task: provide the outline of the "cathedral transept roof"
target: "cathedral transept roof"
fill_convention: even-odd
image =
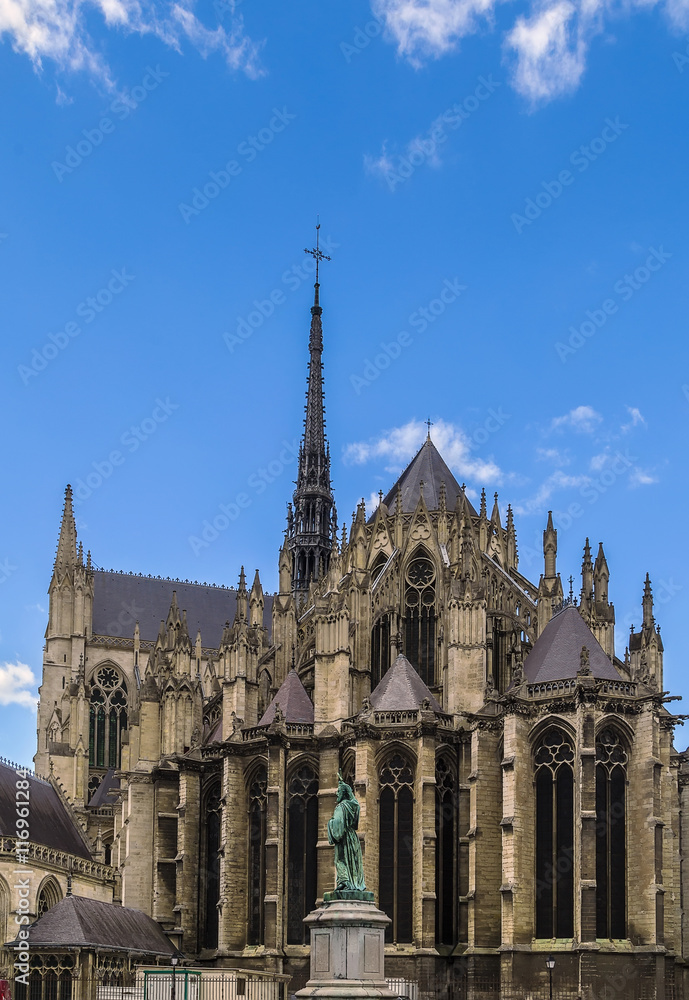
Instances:
[[[567,605],[553,616],[524,662],[524,673],[529,683],[537,683],[575,678],[582,664],[582,647],[588,651],[588,666],[593,676],[601,679],[620,680],[621,676],[574,605]]]
[[[102,635],[132,637],[135,621],[139,621],[140,639],[155,641],[162,620],[166,619],[175,590],[178,606],[186,610],[189,630],[193,633],[200,628],[203,645],[210,648],[219,648],[225,622],[234,620],[237,594],[236,589],[96,569],[94,573],[93,633]],[[272,616],[272,595],[266,594],[264,598],[264,623],[270,631]]]
[[[410,662],[404,655],[400,654],[375,688],[370,697],[371,705],[378,711],[407,710],[418,710],[424,701],[428,700],[433,711],[442,712],[442,708],[437,701]]]
[[[391,514],[396,512],[398,487],[402,498],[402,509],[404,513],[413,513],[419,501],[422,482],[425,503],[429,510],[439,510],[441,484],[445,485],[447,508],[453,509],[459,495],[464,492],[429,436],[385,498],[384,502]],[[478,516],[467,497],[468,512],[473,516]]]

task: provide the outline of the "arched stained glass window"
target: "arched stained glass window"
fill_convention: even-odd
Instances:
[[[202,851],[202,876],[201,880],[203,935],[203,947],[211,949],[218,948],[218,904],[220,896],[220,862],[221,830],[221,791],[219,782],[215,782],[205,795],[203,810]]]
[[[287,894],[288,902],[287,925],[287,944],[307,944],[309,932],[302,920],[315,908],[316,894],[316,856],[318,809],[318,777],[311,765],[305,765],[294,773],[288,784],[288,851]]]
[[[535,753],[536,785],[536,938],[573,937],[574,889],[574,821],[574,751],[571,741],[562,730],[554,727],[547,730],[541,739]]]
[[[435,684],[435,622],[436,618],[435,603],[435,569],[432,562],[427,557],[417,557],[408,565],[406,573],[405,602],[405,655],[414,666],[424,682],[431,687]]]
[[[127,691],[126,682],[117,669],[111,666],[103,666],[98,670],[91,683],[89,722],[89,766],[100,768],[115,768],[121,765],[122,732],[127,728]]]
[[[262,944],[264,936],[264,907],[265,885],[266,848],[267,768],[262,764],[254,773],[248,788],[249,821],[248,868],[248,916],[247,943],[251,945]]]
[[[441,756],[436,762],[436,852],[435,863],[436,885],[436,940],[438,944],[452,945],[457,941],[458,855],[458,827],[457,820],[458,798],[458,787],[455,771],[449,762]]]
[[[393,921],[386,930],[386,941],[392,942],[409,943],[413,941],[413,793],[414,773],[412,765],[401,754],[395,753],[383,767],[380,774],[379,827],[379,889],[380,907]]]
[[[596,742],[596,936],[600,938],[623,939],[626,935],[626,792],[628,754],[620,737],[614,729],[608,728],[601,733]]]

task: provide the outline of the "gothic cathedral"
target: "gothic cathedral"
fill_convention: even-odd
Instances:
[[[615,619],[606,556],[584,544],[580,598],[565,597],[557,569],[557,534],[550,516],[543,535],[544,569],[537,583],[520,574],[513,510],[488,512],[484,492],[477,512],[429,437],[370,517],[361,502],[349,530],[338,531],[324,416],[321,308],[317,281],[310,328],[307,406],[294,495],[279,556],[279,591],[264,594],[258,571],[249,587],[242,568],[236,589],[97,569],[78,542],[68,486],[50,593],[38,724],[37,773],[58,781],[112,876],[115,900],[153,917],[188,958],[201,964],[286,971],[294,992],[308,979],[308,947],[302,920],[333,885],[333,860],[326,833],[340,770],[358,795],[366,884],[391,919],[386,946],[386,975],[418,984],[420,995],[481,998],[547,994],[547,956],[554,959],[558,997],[683,998],[687,927],[684,916],[689,760],[672,746],[675,724],[663,686],[663,648],[647,575],[640,616],[623,661],[614,652]]]

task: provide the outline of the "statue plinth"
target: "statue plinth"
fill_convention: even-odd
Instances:
[[[386,914],[375,906],[372,893],[362,890],[337,890],[324,895],[324,904],[307,916],[304,922],[309,926],[311,947],[309,982],[295,996],[301,1000],[317,997],[321,1000],[346,1000],[351,997],[360,1000],[376,997],[386,1000],[395,1000],[396,995],[388,989],[384,975],[384,944],[385,930],[390,921]]]

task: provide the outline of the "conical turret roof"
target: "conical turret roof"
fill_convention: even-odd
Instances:
[[[377,711],[400,710],[418,710],[427,698],[433,711],[442,712],[442,708],[405,655],[400,654],[378,684],[370,696],[371,704]]]
[[[594,677],[601,679],[620,680],[620,675],[587,625],[576,606],[568,605],[554,615],[535,644],[533,649],[524,662],[524,673],[529,683],[538,683],[575,678],[580,667],[582,647],[587,647],[589,654],[589,667]]]
[[[406,513],[414,513],[422,492],[421,483],[423,483],[423,496],[428,510],[438,510],[440,506],[441,484],[445,484],[445,502],[448,509],[453,509],[459,495],[464,492],[433,442],[429,435],[422,446],[385,497],[384,502],[391,514],[397,513],[398,488],[401,495],[402,511]],[[466,504],[471,515],[476,516],[476,512],[467,497]]]
[[[296,723],[314,723],[314,707],[296,671],[291,669],[261,719],[259,725],[268,725],[274,721],[276,710],[276,705],[279,704],[285,722]]]

